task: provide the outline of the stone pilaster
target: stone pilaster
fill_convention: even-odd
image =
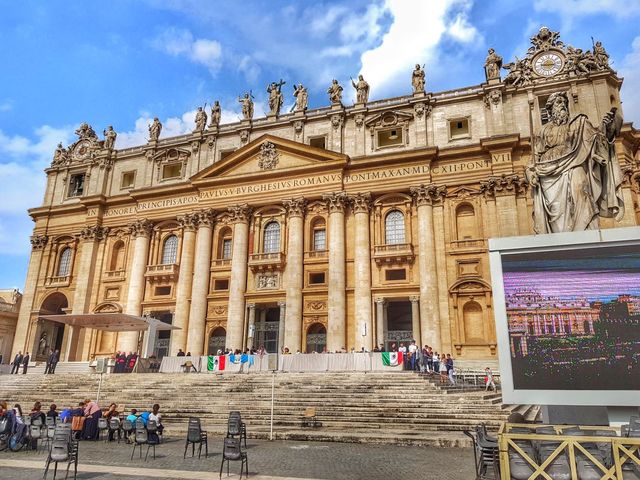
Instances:
[[[346,346],[346,296],[345,292],[346,284],[346,276],[345,225],[344,210],[347,198],[345,192],[339,192],[323,195],[329,214],[328,224],[329,248],[328,283],[328,313],[327,346],[328,351],[336,351]]]
[[[418,219],[418,234],[420,290],[420,330],[421,336],[419,340],[421,345],[428,344],[436,350],[441,350],[441,330],[439,308],[438,274],[436,266],[436,250],[433,223],[433,204],[443,200],[447,187],[430,184],[411,187],[410,191],[416,203]]]
[[[243,333],[245,306],[245,297],[247,278],[248,248],[249,236],[249,220],[251,213],[251,209],[246,203],[229,207],[230,217],[233,224],[233,239],[228,308],[227,327],[227,337],[226,341],[227,347],[233,350],[241,347],[243,343]]]
[[[125,313],[138,316],[142,314],[142,301],[144,297],[145,283],[145,273],[148,261],[150,241],[153,225],[148,219],[140,219],[129,225],[129,230],[134,238],[133,258],[129,275],[129,285]],[[138,336],[138,332],[120,332],[118,335],[118,350],[129,352],[137,350]]]
[[[22,298],[19,315],[13,342],[11,361],[19,351],[25,352],[27,339],[29,332],[29,326],[31,322],[31,311],[38,307],[34,304],[35,294],[42,265],[43,250],[48,241],[47,235],[33,235],[30,240],[32,247],[32,252],[29,261],[24,293]]]
[[[385,302],[386,302],[384,298],[375,298],[376,310],[376,336],[377,346],[384,345],[385,318]]]
[[[517,236],[519,233],[518,210],[516,200],[516,196],[521,196],[525,194],[528,187],[528,182],[521,176],[516,174],[508,175],[504,174],[500,176],[491,176],[486,180],[480,182],[480,189],[485,195],[489,208],[489,213],[492,217],[491,221],[498,225],[498,231],[493,233],[501,237],[508,236]],[[492,201],[495,205],[489,205]]]
[[[373,349],[373,329],[371,295],[371,249],[370,244],[369,217],[371,197],[369,193],[358,193],[350,198],[355,219],[354,284],[355,317],[356,329],[355,347],[357,351],[363,347],[368,350]]]
[[[288,220],[287,259],[285,275],[286,307],[284,344],[294,351],[302,348],[302,313],[303,303],[302,290],[304,282],[303,275],[303,264],[304,246],[303,242],[304,232],[304,215],[306,202],[303,197],[283,201],[287,214]]]
[[[255,303],[248,303],[247,306],[249,310],[248,323],[248,333],[247,348],[251,349],[254,348],[255,332],[255,307],[256,307]]]
[[[286,301],[278,301],[279,313],[278,339],[278,352],[282,352],[284,347],[287,346],[291,352],[292,347],[285,345],[285,329],[286,307]]]
[[[421,336],[420,319],[420,311],[419,296],[411,296],[410,299],[412,310],[412,327],[413,337],[418,345],[420,345]]]
[[[206,209],[195,212],[194,222],[198,228],[196,237],[194,271],[191,293],[191,303],[189,311],[189,326],[186,350],[195,355],[204,355],[205,351],[205,327],[207,311],[207,297],[209,290],[211,256],[212,248],[212,236],[214,221],[214,210]]]

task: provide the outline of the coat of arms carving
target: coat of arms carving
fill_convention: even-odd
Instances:
[[[274,169],[277,165],[279,160],[279,154],[274,144],[270,142],[265,142],[260,146],[259,160],[258,165],[260,169],[265,170],[270,170]]]

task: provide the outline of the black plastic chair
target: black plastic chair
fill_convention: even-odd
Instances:
[[[473,444],[474,458],[476,474],[475,480],[495,479],[496,480],[500,478],[499,467],[499,450],[497,442],[487,438],[485,432],[487,428],[483,425],[476,427],[475,434],[468,431],[462,431],[465,435],[472,439]]]
[[[243,438],[245,448],[247,448],[246,426],[244,422],[242,422],[240,412],[236,411],[232,411],[229,413],[228,422],[227,437],[234,437],[238,436],[242,440]]]
[[[142,459],[142,446],[148,444],[148,434],[143,424],[141,429],[136,425],[134,437],[134,442],[131,458],[132,460],[136,449],[139,447],[139,455]],[[155,451],[154,453],[154,459],[155,457]],[[148,449],[147,452],[148,455]]]
[[[242,451],[240,438],[229,437],[224,439],[221,465],[219,478],[221,478],[224,464],[227,461],[227,475],[229,475],[229,463],[232,461],[241,461],[240,480],[242,477],[243,472],[246,468],[246,478],[248,478],[248,462],[247,453]]]
[[[202,447],[205,446],[205,458],[208,458],[208,439],[207,432],[202,430],[200,420],[200,418],[190,417],[188,421],[188,428],[184,454],[183,458],[186,458],[186,455],[189,444],[192,444],[192,458],[195,453],[195,445],[199,444],[199,452],[198,457],[200,460]]]
[[[118,438],[118,443],[120,443],[121,437],[121,426],[120,419],[116,417],[109,418],[108,427],[108,433],[106,441],[114,440],[112,439],[117,432]]]

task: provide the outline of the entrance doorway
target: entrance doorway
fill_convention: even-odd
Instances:
[[[410,301],[402,300],[395,301],[391,299],[387,306],[387,316],[385,336],[385,346],[388,350],[394,342],[398,348],[403,341],[406,347],[411,341],[415,339],[412,329],[412,310]]]
[[[154,349],[154,354],[159,360],[165,356],[169,355],[171,336],[171,330],[159,330],[156,334]],[[168,311],[151,312],[150,316],[167,324],[172,325],[173,313]]]
[[[325,350],[326,346],[326,329],[324,325],[319,323],[315,323],[308,327],[306,338],[306,353],[312,353],[314,352],[321,353]]]
[[[226,330],[222,327],[216,327],[210,334],[208,344],[208,355],[216,355],[220,352],[224,353],[226,342]]]
[[[263,346],[268,353],[279,353],[278,337],[279,333],[279,329],[280,307],[264,306],[256,307],[256,318],[253,347],[257,349]]]
[[[44,320],[39,320],[31,356],[35,360],[39,361],[48,359],[50,348],[61,352],[63,344],[65,325],[56,321]],[[66,298],[62,293],[56,292],[45,299],[40,310],[40,315],[58,315],[65,314],[68,307],[68,302]]]

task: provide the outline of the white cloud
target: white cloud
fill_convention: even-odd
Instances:
[[[361,56],[362,68],[360,72],[370,84],[375,97],[383,96],[398,85],[406,85],[405,91],[409,91],[411,69],[417,63],[428,63],[436,57],[437,46],[445,34],[454,40],[465,44],[480,37],[475,28],[469,24],[467,16],[472,4],[468,1],[460,0],[435,0],[428,2],[420,0],[387,0],[385,6],[393,17],[393,22],[379,45],[364,52]],[[448,17],[454,8],[458,10],[451,22]]]
[[[238,64],[238,70],[244,74],[246,79],[249,84],[254,84],[258,79],[261,72],[261,69],[257,62],[249,55],[243,56]]]
[[[325,35],[334,28],[340,17],[348,13],[348,9],[346,7],[338,6],[333,6],[321,13],[319,8],[312,8],[313,12],[309,11],[310,16],[312,16],[312,20],[309,24],[309,29],[310,33],[316,36],[320,36]]]
[[[632,51],[625,56],[619,74],[624,77],[624,82],[622,88],[621,97],[623,100],[623,110],[625,121],[636,123],[636,129],[640,124],[640,98],[637,94],[640,89],[640,36],[637,36],[632,43]]]
[[[176,57],[185,57],[193,62],[207,67],[213,76],[218,71],[222,63],[222,46],[218,41],[207,39],[194,39],[193,34],[188,30],[172,27],[165,30],[152,40],[152,46],[158,50]]]

